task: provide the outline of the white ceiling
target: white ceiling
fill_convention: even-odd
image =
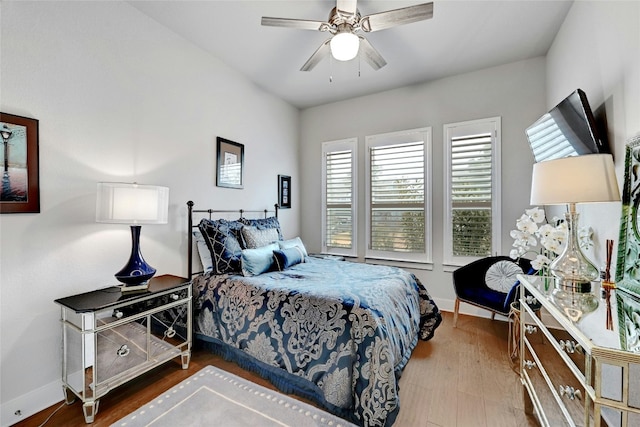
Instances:
[[[310,72],[299,71],[308,58],[328,37],[327,33],[305,30],[261,26],[261,17],[265,16],[326,21],[336,0],[275,0],[141,1],[131,0],[130,4],[155,20],[213,55],[269,92],[300,108],[304,108],[449,76],[546,54],[573,1],[528,0],[489,1],[477,0],[434,0],[434,15],[432,19],[396,27],[364,35],[387,61],[387,65],[376,72],[364,61],[340,62],[326,58]],[[358,0],[358,8],[362,16],[421,3],[428,0],[407,1],[401,0]]]

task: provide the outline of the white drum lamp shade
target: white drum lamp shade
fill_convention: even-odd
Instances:
[[[96,222],[108,223],[130,224],[132,236],[132,250],[128,263],[115,275],[118,280],[126,285],[135,286],[147,284],[149,280],[155,274],[156,270],[145,262],[141,254],[139,238],[142,224],[166,224],[168,220],[169,187],[165,187],[132,183],[104,183],[98,183],[97,190]]]

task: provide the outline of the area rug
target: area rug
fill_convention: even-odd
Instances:
[[[212,366],[208,366],[159,396],[147,404],[115,423],[111,427],[174,426],[214,426],[237,427],[245,426],[260,427],[302,427],[328,426],[335,427],[346,427],[355,425],[310,405],[251,382]]]

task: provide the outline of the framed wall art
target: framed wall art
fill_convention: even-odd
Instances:
[[[0,152],[3,170],[2,175],[2,186],[0,196],[0,213],[40,213],[39,184],[39,156],[38,152],[39,134],[38,120],[0,112],[0,134],[2,145]]]
[[[284,175],[278,175],[278,203],[280,208],[285,209],[291,208],[291,177]]]
[[[217,164],[216,185],[222,187],[242,189],[243,187],[244,159],[244,145],[219,137],[217,137]]]
[[[636,136],[627,143],[625,148],[624,181],[622,192],[622,208],[616,270],[616,287],[640,296],[640,166],[640,136]]]

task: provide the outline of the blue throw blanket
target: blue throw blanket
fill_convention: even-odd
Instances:
[[[317,402],[331,412],[364,426],[391,426],[399,410],[398,379],[419,339],[429,340],[441,321],[440,312],[425,289],[413,274],[399,268],[320,259],[312,259],[281,272],[268,272],[251,278],[235,275],[199,276],[194,281],[195,334],[198,339],[216,344],[225,356],[238,360],[241,365],[268,377],[283,392],[300,394]]]

